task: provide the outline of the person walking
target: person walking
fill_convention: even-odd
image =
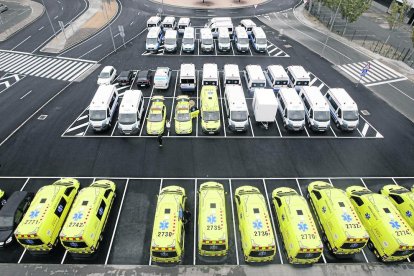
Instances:
[[[170,124],[170,120],[167,119],[166,122],[167,136],[169,134],[171,125]]]
[[[157,138],[159,145],[159,147],[163,147],[163,137],[161,132],[160,134],[158,134]]]

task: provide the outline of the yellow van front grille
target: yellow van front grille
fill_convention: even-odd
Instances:
[[[152,247],[152,250],[159,251],[175,251],[175,247]]]
[[[223,240],[219,240],[217,241],[213,240],[215,241],[209,240],[203,240],[203,244],[223,244],[227,241]]]
[[[84,239],[81,237],[61,237],[62,240],[67,241],[81,241]]]
[[[28,235],[23,234],[19,234],[18,236],[17,234],[17,238],[36,238],[37,236],[37,234],[26,234]]]

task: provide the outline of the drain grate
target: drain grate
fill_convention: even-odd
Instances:
[[[361,113],[365,116],[371,115],[369,114],[371,113],[367,111],[369,110],[361,110]]]
[[[45,120],[46,119],[48,115],[40,115],[38,118],[38,120]]]

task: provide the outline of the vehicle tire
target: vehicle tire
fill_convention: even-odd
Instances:
[[[336,126],[339,130],[340,127],[339,122],[336,122]]]
[[[309,201],[310,199],[310,195],[309,191],[306,195],[306,197]]]
[[[374,246],[372,242],[369,240],[367,244],[367,246],[372,252],[374,250]]]

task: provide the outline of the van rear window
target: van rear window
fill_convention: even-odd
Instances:
[[[250,256],[253,257],[265,257],[270,256],[274,254],[274,251],[272,250],[270,251],[251,251]]]
[[[66,247],[77,248],[84,248],[88,247],[86,243],[84,242],[67,241],[64,241],[63,243]]]
[[[44,243],[39,239],[19,239],[19,242],[25,245],[43,245]]]
[[[181,83],[184,84],[194,84],[195,80],[194,82],[194,79],[181,79]]]
[[[296,256],[297,259],[313,259],[318,257],[322,254],[319,252],[315,252],[317,253],[298,253]]]
[[[217,82],[215,81],[203,81],[203,85],[217,85]]]
[[[218,245],[212,244],[204,245],[203,243],[202,248],[202,250],[209,251],[221,251],[226,249],[226,246],[223,244]]]
[[[239,84],[239,80],[226,80],[226,84]]]
[[[40,203],[45,203],[46,202],[46,198],[42,198],[40,201]]]
[[[152,256],[160,258],[169,258],[176,257],[177,255],[176,251],[163,251],[159,252],[153,251],[152,254]]]

